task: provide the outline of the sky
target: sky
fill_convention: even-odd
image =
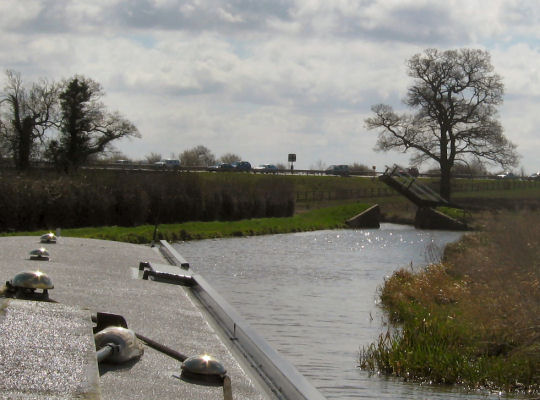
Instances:
[[[152,152],[168,158],[198,145],[204,145],[218,157],[232,152],[255,165],[266,163],[286,163],[289,152],[297,155],[296,169],[301,169],[338,164],[358,163],[384,170],[384,165],[408,164],[410,155],[397,152],[374,152],[378,132],[366,130],[364,120],[372,114],[371,106],[380,103],[391,104],[397,112],[409,111],[402,101],[411,82],[406,72],[406,60],[426,49],[478,48],[489,51],[495,71],[504,79],[505,97],[498,114],[507,138],[516,144],[521,157],[519,170],[529,173],[540,171],[540,2],[532,0],[211,0],[0,0],[0,68],[19,71],[24,82],[30,83],[41,78],[57,81],[79,74],[100,82],[106,95],[103,100],[109,111],[118,111],[136,125],[142,138],[116,141],[116,148],[131,159],[143,159]]]

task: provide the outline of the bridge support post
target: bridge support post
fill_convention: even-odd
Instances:
[[[468,228],[466,224],[442,213],[432,208],[428,207],[419,207],[416,213],[415,220],[415,227],[419,229],[430,229],[453,230],[467,230]]]
[[[346,221],[347,226],[354,228],[380,228],[380,209],[378,204],[373,206],[351,218]]]

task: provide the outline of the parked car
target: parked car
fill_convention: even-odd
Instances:
[[[234,162],[231,164],[235,170],[240,171],[251,171],[251,165],[249,162],[245,161],[237,161],[239,162]]]
[[[271,164],[262,164],[258,166],[253,169],[257,172],[268,173],[275,173],[279,170],[278,169],[275,165]]]
[[[325,170],[325,174],[330,175],[349,176],[350,174],[349,168],[348,165],[331,165]]]

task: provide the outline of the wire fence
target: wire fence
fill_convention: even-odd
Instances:
[[[296,191],[296,201],[301,202],[345,200],[383,197],[400,196],[398,192],[388,187],[373,187],[350,190],[320,191]],[[471,193],[489,191],[503,191],[522,190],[540,188],[540,180],[534,180],[504,179],[497,180],[493,180],[477,181],[471,180],[453,182],[452,187],[453,193]],[[438,191],[439,187],[437,182],[427,183],[433,190]]]

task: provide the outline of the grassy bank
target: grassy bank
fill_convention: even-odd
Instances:
[[[291,217],[269,218],[258,218],[233,221],[190,222],[175,224],[158,224],[157,239],[165,239],[169,241],[230,237],[295,232],[328,229],[344,228],[347,219],[369,208],[372,204],[358,203],[351,203],[342,205],[312,210]],[[155,226],[151,225],[142,225],[134,227],[120,227],[116,226],[89,228],[63,229],[61,234],[65,236],[101,239],[134,243],[150,243],[153,238]],[[44,231],[34,231],[32,232],[17,232],[16,235],[29,235],[33,236],[40,235]]]
[[[465,236],[462,240],[446,249],[443,264],[430,266],[421,272],[406,270],[397,271],[384,284],[380,293],[383,307],[387,312],[391,323],[389,331],[379,337],[377,342],[362,350],[360,360],[361,366],[369,370],[378,371],[416,381],[451,384],[458,383],[471,388],[483,388],[539,394],[540,385],[540,213],[506,213],[492,217],[485,231]]]

